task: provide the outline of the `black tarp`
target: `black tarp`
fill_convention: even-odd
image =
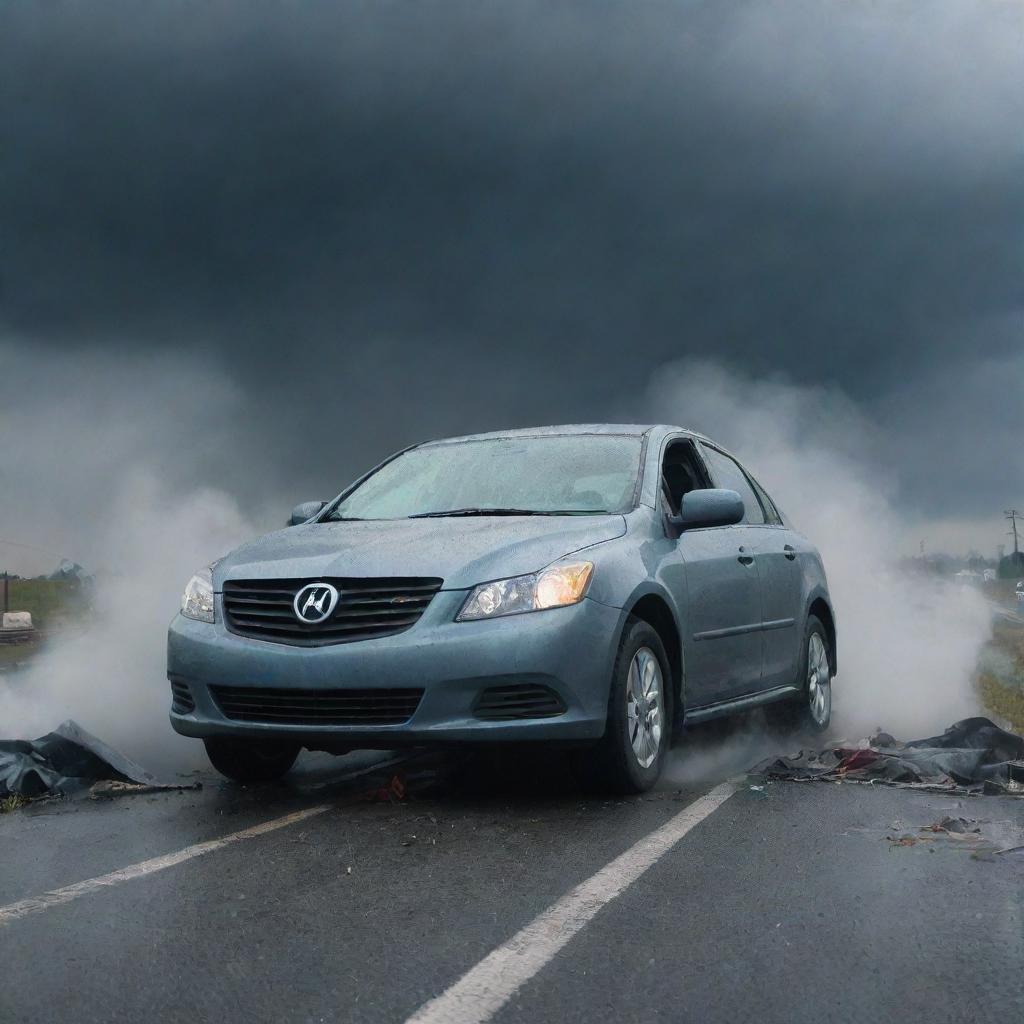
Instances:
[[[772,778],[803,781],[807,780],[877,782],[898,785],[983,792],[1019,793],[1024,789],[1015,779],[1015,763],[1024,760],[1024,738],[1002,729],[985,717],[973,717],[956,722],[941,735],[902,743],[886,733],[880,732],[865,743],[855,747],[840,741],[819,750],[802,750],[793,756],[771,758],[756,767],[753,772]]]
[[[32,741],[0,740],[0,797],[11,795],[35,797],[53,792],[68,793],[85,788],[100,780],[135,783],[152,788],[183,788],[175,784],[161,782],[141,767],[108,746],[69,719],[56,730]]]

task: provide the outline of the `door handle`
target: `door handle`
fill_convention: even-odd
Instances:
[[[741,553],[738,557],[738,561],[742,564],[746,566],[753,564],[754,560],[753,556],[745,553],[745,549],[742,545],[739,549]]]
[[[791,561],[795,559],[797,554],[796,549],[792,546],[787,543],[784,547],[785,557]]]

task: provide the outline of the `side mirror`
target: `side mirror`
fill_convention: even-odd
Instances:
[[[316,515],[326,506],[327,502],[323,501],[308,501],[300,504],[294,507],[287,525],[290,526],[300,525]]]
[[[682,530],[733,525],[742,521],[745,513],[743,501],[737,492],[729,489],[701,489],[686,493],[683,498],[680,515],[672,519]]]

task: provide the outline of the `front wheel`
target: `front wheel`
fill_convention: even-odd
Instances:
[[[660,638],[651,626],[641,620],[632,620],[627,626],[618,650],[613,670],[605,735],[596,747],[585,752],[579,766],[583,782],[618,793],[639,793],[650,789],[659,777],[669,744],[670,675],[665,651]]]
[[[293,744],[270,741],[249,740],[221,737],[212,737],[204,740],[207,754],[214,768],[229,779],[242,783],[271,782],[283,777],[293,765],[299,753],[299,747]]]

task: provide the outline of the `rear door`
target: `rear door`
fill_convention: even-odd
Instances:
[[[763,625],[763,655],[762,686],[766,689],[792,684],[796,680],[797,662],[803,641],[802,574],[799,555],[807,543],[785,525],[773,501],[755,479],[748,474],[749,481],[760,499],[767,523],[759,529],[756,543],[762,593]]]

